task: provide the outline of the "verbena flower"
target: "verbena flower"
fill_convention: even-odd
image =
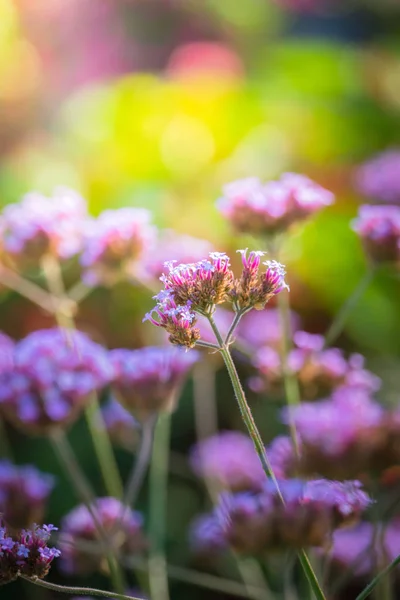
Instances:
[[[197,556],[214,560],[215,555],[225,551],[228,547],[227,541],[224,534],[224,530],[221,523],[215,515],[211,514],[203,514],[194,519],[189,530],[189,541],[191,549]]]
[[[197,238],[184,234],[180,234],[172,230],[163,230],[160,236],[151,252],[143,258],[143,276],[151,276],[157,278],[161,277],[165,269],[165,263],[174,260],[178,263],[195,263],[213,251],[212,244],[207,240]]]
[[[254,308],[260,310],[264,308],[266,303],[275,295],[285,289],[290,290],[284,279],[286,273],[283,265],[275,261],[266,261],[261,264],[266,267],[260,274],[261,258],[265,253],[258,251],[253,251],[247,256],[247,249],[238,251],[242,257],[243,270],[240,279],[235,281],[234,288],[230,294],[232,300],[236,311],[238,311]]]
[[[364,368],[364,358],[358,354],[353,354],[347,359],[342,350],[338,348],[323,349],[324,341],[323,336],[312,334],[302,331],[295,331],[294,336],[294,348],[289,352],[288,361],[288,366],[298,379],[302,397],[310,400],[319,398],[331,393],[341,387],[359,389],[369,392],[375,392],[380,388],[381,382],[379,378]],[[276,346],[269,345],[258,349],[253,359],[253,363],[265,380],[264,388],[274,392],[280,392],[283,381],[283,373],[280,349]]]
[[[273,439],[267,448],[266,452],[273,471],[275,475],[278,479],[285,479],[293,475],[295,470],[295,459],[296,455],[291,437],[286,435],[280,435]],[[301,448],[301,441],[297,440],[299,448]]]
[[[54,480],[53,476],[41,472],[32,465],[17,466],[3,459],[0,463],[0,512],[8,526],[18,529],[27,528],[36,522],[42,521],[44,516],[45,511],[48,498],[54,486]]]
[[[198,352],[187,353],[180,349],[168,347],[146,347],[136,350],[118,349],[110,351],[110,361],[114,372],[112,384],[117,398],[128,411],[142,421],[151,415],[160,411],[173,411],[176,405],[178,393],[189,370],[198,359]]]
[[[400,522],[397,518],[387,523],[375,523],[361,522],[349,528],[337,530],[334,534],[329,554],[331,561],[337,566],[345,568],[352,564],[352,575],[361,576],[381,570],[384,566],[388,564],[400,554]]]
[[[223,538],[235,550],[240,553],[259,556],[271,551],[293,549],[308,547],[323,547],[329,544],[334,530],[358,517],[370,505],[371,501],[367,494],[361,489],[361,484],[357,481],[349,481],[341,482],[322,479],[304,482],[297,479],[279,481],[280,490],[285,502],[283,506],[273,482],[267,481],[260,492],[223,493],[214,514],[223,531]]]
[[[62,553],[62,558],[60,562],[60,568],[65,572],[71,574],[87,574],[100,569],[104,559],[96,526],[91,514],[85,505],[79,505],[70,512],[62,519],[59,543]],[[142,529],[143,521],[141,514],[126,507],[118,499],[111,497],[103,497],[95,500],[92,507],[106,534],[110,536],[113,531],[114,537],[109,537],[109,544],[113,546],[118,554],[124,556],[142,552],[147,546]],[[97,553],[90,552],[89,548],[85,550],[85,543],[97,545]],[[117,527],[120,522],[121,526]]]
[[[318,211],[322,208],[333,203],[334,199],[333,194],[306,177],[298,174],[286,173],[277,181],[271,181],[264,184],[256,177],[240,180],[224,186],[223,191],[223,197],[217,202],[217,206],[223,216],[229,220],[236,230],[246,232],[258,235],[270,235],[283,231],[295,222],[304,219]]]
[[[104,423],[113,443],[129,451],[133,451],[135,449],[140,438],[140,424],[115,398],[111,398],[107,404],[102,409],[102,415]]]
[[[0,373],[9,369],[13,364],[13,357],[15,346],[15,342],[8,336],[2,332],[0,332]]]
[[[303,403],[290,411],[301,442],[300,462],[298,468],[305,473],[319,473],[324,476],[340,478],[359,476],[369,472],[379,473],[399,462],[400,454],[398,443],[400,432],[400,420],[396,420],[395,415],[386,411],[364,392],[350,389],[342,389],[330,399],[315,403]]]
[[[357,218],[353,221],[352,226],[361,239],[366,253],[373,262],[380,263],[384,262],[395,263],[399,260],[400,221],[400,206],[384,205],[375,206],[367,205],[360,206]]]
[[[6,206],[0,218],[0,229],[2,233],[2,240],[3,250],[20,266],[37,262],[47,253],[51,254],[60,259],[67,259],[77,254],[82,249],[82,238],[83,224],[87,216],[87,208],[85,200],[72,190],[60,187],[55,189],[52,197],[47,197],[38,193],[29,193],[18,203]]]
[[[16,579],[20,574],[29,577],[36,577],[40,579],[44,578],[48,574],[53,559],[59,557],[61,553],[57,548],[49,548],[47,544],[50,538],[52,532],[58,529],[52,525],[44,525],[41,527],[35,525],[30,529],[23,530],[16,535],[11,536],[0,519],[0,585],[8,583]]]
[[[265,476],[258,457],[255,451],[253,443],[249,437],[237,431],[225,431],[199,442],[193,447],[190,456],[190,462],[193,469],[198,476],[210,481],[219,488],[234,491],[258,489],[262,486]]]
[[[173,344],[185,347],[189,349],[193,348],[200,337],[200,332],[196,325],[196,315],[191,309],[190,301],[185,305],[177,305],[171,294],[163,290],[156,296],[157,304],[153,310],[145,315],[143,322],[148,321],[154,325],[165,329],[169,336],[169,341]]]
[[[243,316],[235,332],[235,336],[239,342],[253,351],[267,345],[276,348],[280,348],[282,337],[282,329],[279,314],[279,309],[271,307],[264,311],[250,311]],[[300,317],[293,311],[290,312],[291,331],[296,332],[300,327]]]
[[[400,202],[400,149],[392,148],[381,153],[375,156],[357,168],[355,174],[355,184],[359,193],[373,200],[388,203],[388,204]]]
[[[128,207],[115,210],[106,210],[96,219],[87,222],[85,232],[83,250],[80,258],[80,262],[83,269],[83,280],[88,285],[95,285],[100,284],[111,285],[123,278],[133,278],[139,273],[139,263],[154,244],[156,228],[151,224],[151,213],[145,209]]]
[[[67,425],[77,418],[93,392],[100,390],[111,380],[112,371],[106,350],[92,341],[83,332],[58,329],[48,329],[34,332],[16,344],[12,365],[0,373],[0,411],[17,426],[32,434],[44,434],[54,427]]]

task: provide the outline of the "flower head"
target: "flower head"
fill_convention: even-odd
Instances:
[[[362,241],[367,255],[376,263],[389,262],[397,262],[399,258],[400,222],[400,206],[383,205],[376,206],[366,205],[362,205],[359,209],[358,217],[353,222],[353,229],[360,237]]]
[[[151,223],[151,213],[145,209],[128,207],[115,210],[105,210],[99,217],[88,222],[85,231],[83,249],[80,259],[83,270],[83,278],[86,284],[91,285],[105,284],[110,285],[124,277],[133,278],[139,271],[139,262],[152,247],[155,240],[155,228]]]
[[[0,585],[8,583],[16,579],[20,574],[26,577],[36,577],[40,579],[44,578],[48,574],[53,559],[59,557],[61,553],[57,548],[49,548],[47,544],[51,536],[51,532],[58,529],[52,525],[44,525],[41,527],[35,525],[30,529],[25,529],[12,537],[0,519]]]
[[[199,516],[192,522],[189,533],[189,539],[190,545],[194,553],[198,556],[207,558],[211,556],[213,558],[216,553],[218,554],[227,549],[228,545],[221,522],[214,514],[204,514]]]
[[[235,491],[254,489],[260,489],[265,476],[251,439],[247,436],[237,431],[224,431],[200,442],[192,449],[190,460],[193,469],[197,475],[211,481],[220,488]]]
[[[168,347],[147,347],[135,350],[118,349],[110,351],[110,359],[114,372],[112,385],[118,399],[126,409],[140,420],[144,420],[150,415],[160,411],[170,411],[174,409],[177,399],[177,394],[189,370],[198,358],[198,352],[186,353],[181,349]]]
[[[65,425],[75,420],[84,406],[88,402],[91,393],[102,389],[111,379],[112,371],[106,350],[92,341],[83,332],[57,329],[35,331],[16,344],[12,365],[0,374],[0,411],[16,425],[30,433],[43,434],[53,427]]]
[[[355,175],[355,184],[359,193],[375,201],[379,201],[390,204],[400,202],[400,149],[392,148],[381,153],[366,162],[357,168]]]
[[[358,516],[370,505],[371,501],[367,494],[362,490],[359,481],[336,482],[322,479],[304,482],[298,479],[280,480],[279,486],[284,502],[280,498],[274,483],[268,480],[259,492],[226,493],[221,496],[219,505],[214,513],[223,530],[225,540],[238,552],[257,555],[278,549],[297,548],[312,546],[325,546],[331,538],[334,529]]]
[[[20,266],[34,262],[38,262],[45,254],[49,253],[60,259],[67,259],[81,251],[83,224],[87,216],[87,208],[85,200],[75,192],[66,188],[56,188],[52,197],[48,198],[38,193],[32,193],[25,195],[19,203],[6,206],[0,218],[0,228],[2,232],[2,240],[3,250]]]
[[[79,505],[64,517],[62,521],[60,536],[60,546],[62,550],[62,559],[60,565],[65,573],[85,574],[97,571],[101,566],[103,558],[101,553],[96,554],[85,551],[84,547],[80,547],[79,542],[93,542],[98,544],[98,535],[97,528],[91,513],[85,505]],[[131,554],[141,552],[147,547],[142,530],[143,520],[141,514],[125,507],[120,500],[110,497],[97,498],[92,507],[107,536],[114,532],[114,538],[109,538],[109,544],[114,544],[121,554]],[[120,527],[116,527],[118,523],[122,523]]]
[[[226,185],[223,190],[224,196],[217,202],[217,206],[224,217],[228,219],[237,230],[259,235],[270,235],[285,230],[293,223],[308,217],[322,208],[333,203],[334,199],[333,194],[304,176],[287,172],[277,181],[272,181],[264,184],[257,178],[249,178]]]
[[[12,465],[9,461],[5,460],[0,461],[0,510],[7,525],[15,529],[29,528],[34,522],[41,521],[43,518],[48,498],[54,486],[54,478],[50,475],[41,472],[31,465],[19,466]]]
[[[247,257],[247,249],[238,251],[242,254],[243,269],[240,279],[235,281],[235,285],[230,295],[233,301],[236,310],[243,310],[252,308],[263,309],[269,300],[284,289],[289,289],[284,279],[285,273],[284,266],[275,261],[266,261],[262,263],[267,268],[261,273],[258,272],[261,264],[261,258],[264,253],[259,251],[252,251]]]
[[[199,328],[195,327],[196,323],[196,315],[191,309],[190,301],[185,305],[177,305],[171,294],[164,290],[155,297],[157,300],[157,305],[151,312],[146,314],[143,321],[150,321],[153,325],[165,329],[169,336],[169,340],[172,344],[185,347],[189,349],[194,347],[200,336]]]

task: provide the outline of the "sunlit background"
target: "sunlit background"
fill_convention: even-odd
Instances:
[[[94,216],[106,208],[133,206],[150,208],[157,226],[208,239],[218,249],[233,252],[239,247],[256,245],[250,237],[237,240],[214,206],[224,183],[254,174],[267,181],[286,171],[302,172],[335,193],[337,202],[288,237],[283,252],[291,288],[290,300],[309,332],[322,333],[367,269],[360,241],[349,225],[363,199],[356,191],[353,177],[357,166],[379,152],[400,145],[400,3],[393,0],[0,0],[0,204],[7,205],[32,189],[48,194],[59,184],[78,190],[88,201]],[[366,355],[369,369],[386,378],[382,397],[388,404],[398,401],[400,353],[399,275],[384,269],[379,272],[349,317],[339,345]],[[99,288],[83,303],[77,319],[80,327],[110,347],[136,347],[156,341],[156,334],[140,321],[152,302],[148,291],[125,283],[108,290]],[[173,564],[186,562],[186,527],[194,513],[201,508],[196,485],[178,477],[171,482],[168,551]],[[53,324],[49,316],[13,292],[1,290],[0,328],[17,340],[33,330]],[[195,440],[190,384],[173,420],[173,449],[183,455]],[[30,440],[10,429],[13,448],[19,461],[34,460],[43,470],[58,471],[44,441]],[[83,440],[83,425],[78,424],[72,434],[83,464],[101,487],[99,472],[93,471],[91,450]],[[240,425],[229,394],[221,394],[218,405],[221,427],[229,428]],[[50,512],[54,522],[74,503],[62,485],[54,492]],[[227,598],[231,596],[188,588],[178,582],[172,586],[172,598]],[[22,588],[1,590],[5,598],[33,598]],[[129,469],[130,457],[121,451],[118,459],[126,473]],[[276,427],[264,419],[260,427],[270,435]],[[268,414],[268,408],[256,405],[259,415]],[[221,374],[221,390],[227,388],[227,378]]]

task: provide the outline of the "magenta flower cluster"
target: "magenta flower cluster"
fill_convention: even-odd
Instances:
[[[0,522],[0,585],[8,583],[14,580],[20,575],[28,577],[42,579],[47,575],[53,560],[61,555],[61,551],[55,548],[50,548],[47,544],[50,538],[52,532],[58,529],[52,525],[44,525],[41,527],[35,525],[30,529],[21,530],[17,535],[11,536],[6,527]]]
[[[390,204],[395,204],[400,202],[400,149],[396,148],[392,148],[381,153],[365,162],[357,168],[355,175],[355,185],[358,192],[362,195],[372,200]]]
[[[239,231],[262,235],[268,235],[283,231],[295,222],[304,219],[334,202],[333,194],[306,177],[292,173],[286,173],[277,181],[271,181],[265,184],[255,177],[234,182],[227,185],[223,188],[223,197],[218,201],[217,206],[222,215]]]
[[[0,412],[19,427],[25,428],[32,433],[44,434],[51,428],[69,423],[79,416],[81,410],[88,401],[91,393],[101,390],[112,379],[112,369],[109,362],[107,351],[92,341],[82,332],[59,329],[50,329],[33,332],[16,344],[11,365],[0,373]]]
[[[397,263],[400,255],[400,207],[393,205],[362,205],[359,209],[358,217],[353,221],[353,229],[361,238],[366,254],[373,262],[380,263],[384,262],[391,263]]]
[[[32,465],[17,466],[6,460],[0,461],[0,511],[3,515],[4,521],[10,526],[18,529],[30,527],[34,522],[38,522],[43,520],[46,504],[49,496],[54,486],[54,477],[48,474],[42,473]]]

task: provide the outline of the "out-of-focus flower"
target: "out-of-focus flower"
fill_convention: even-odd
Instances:
[[[305,482],[297,479],[279,481],[279,485],[285,504],[281,500],[273,482],[267,481],[260,492],[224,493],[214,514],[223,531],[223,537],[234,550],[245,554],[258,555],[281,549],[324,546],[329,544],[334,529],[358,517],[369,505],[371,501],[367,494],[361,489],[361,484],[357,481],[331,481],[322,479]]]
[[[216,305],[226,302],[233,287],[234,276],[230,268],[230,259],[226,254],[218,252],[211,252],[210,260],[206,259],[193,263],[175,265],[175,260],[165,264],[168,269],[167,273],[163,274],[160,279],[164,285],[164,289],[173,299],[177,305],[190,305],[192,311],[202,314],[210,314]]]
[[[15,342],[8,336],[0,331],[0,374],[4,370],[6,371],[12,367],[13,363],[13,358],[15,346]]]
[[[217,42],[205,42],[193,42],[182,45],[175,49],[170,58],[166,70],[167,74],[174,79],[188,80],[202,76],[217,77],[221,80],[235,80],[243,78],[244,67],[238,54],[224,44]]]
[[[246,310],[253,308],[260,310],[264,308],[266,303],[275,295],[285,289],[289,289],[284,278],[286,273],[283,265],[275,261],[266,261],[262,264],[268,268],[263,272],[259,274],[259,270],[261,263],[261,258],[264,253],[259,251],[252,251],[247,257],[247,249],[239,251],[242,257],[243,270],[240,279],[235,281],[234,288],[230,294],[236,311]]]
[[[45,254],[49,253],[60,259],[67,259],[77,254],[82,249],[82,241],[83,225],[87,217],[87,206],[85,200],[74,191],[62,187],[55,189],[52,197],[46,197],[38,193],[30,193],[23,197],[19,203],[7,205],[0,217],[0,229],[2,233],[2,243],[3,251],[21,267],[37,263]]]
[[[308,474],[318,473],[325,476],[339,478],[360,477],[369,472],[379,473],[383,470],[399,463],[400,421],[397,421],[392,413],[386,411],[361,390],[343,389],[335,393],[331,399],[315,403],[304,403],[292,409],[291,415],[301,441],[301,452],[297,468]]]
[[[136,447],[138,440],[140,437],[140,424],[114,397],[102,408],[102,415],[105,426],[113,442],[117,445],[129,451],[133,451]]]
[[[264,311],[252,311],[243,316],[236,331],[235,336],[240,343],[242,343],[251,350],[255,350],[268,345],[279,349],[282,341],[282,330],[279,317],[279,310],[271,307]],[[291,311],[290,317],[291,325],[291,331],[296,332],[300,327],[300,318],[295,312]]]
[[[355,525],[350,528],[340,529],[334,533],[329,553],[330,557],[334,564],[342,567],[347,568],[351,565],[352,573],[357,576],[361,576],[373,572],[378,568],[381,569],[397,557],[400,553],[400,523],[398,519],[387,523],[372,524],[367,522],[362,522]]]
[[[151,312],[146,314],[143,321],[148,321],[154,325],[165,329],[169,336],[169,341],[173,344],[185,347],[189,349],[193,348],[200,337],[199,329],[196,326],[196,315],[191,309],[191,304],[181,305],[177,305],[175,301],[171,295],[164,290],[157,295],[157,305]]]
[[[291,475],[293,475],[295,458],[295,453],[292,440],[289,436],[283,435],[276,437],[267,448],[267,454],[273,471],[277,479],[284,479]],[[298,439],[298,444],[301,442]]]
[[[380,387],[381,382],[379,378],[364,368],[364,358],[358,354],[352,354],[347,360],[342,350],[338,348],[323,349],[324,340],[322,336],[308,333],[303,331],[297,331],[294,335],[294,342],[295,346],[290,352],[288,358],[288,366],[298,379],[302,397],[311,400],[317,399],[331,393],[337,389],[343,387],[363,390],[367,392],[376,392]],[[283,379],[283,371],[279,348],[267,346],[258,349],[252,362],[264,379],[264,388],[261,380],[258,390],[266,389],[270,392],[280,392]]]
[[[192,523],[189,532],[189,540],[192,551],[199,557],[210,558],[214,559],[215,554],[218,554],[227,549],[228,545],[224,535],[224,531],[221,523],[214,514],[205,514],[197,517]]]
[[[59,543],[62,553],[62,558],[60,566],[64,572],[74,574],[88,574],[101,568],[104,557],[101,552],[93,553],[84,550],[84,542],[89,542],[97,543],[97,548],[101,548],[95,523],[92,515],[85,505],[79,505],[63,518],[60,532]],[[114,533],[114,538],[108,541],[122,555],[128,555],[142,552],[147,546],[142,530],[143,520],[141,514],[126,507],[118,499],[111,497],[97,498],[92,507],[106,535]],[[121,522],[121,527],[116,525]]]
[[[112,376],[112,369],[105,349],[92,341],[82,332],[59,329],[48,329],[34,332],[16,344],[12,365],[0,373],[0,412],[17,426],[32,434],[44,434],[54,427],[64,426],[74,421],[90,398],[90,394],[101,389],[108,384]]]
[[[146,420],[151,415],[160,411],[171,411],[175,408],[179,391],[189,370],[198,359],[198,352],[188,353],[181,349],[168,347],[147,347],[136,350],[117,349],[110,351],[110,360],[114,371],[113,380],[113,387],[117,398],[126,409],[141,421]]]
[[[48,474],[42,473],[33,466],[29,465],[21,466],[16,466],[8,461],[4,460],[0,462],[0,512],[8,526],[17,529],[28,528],[34,523],[43,520],[44,515],[48,498],[54,486],[54,478]]]
[[[271,181],[264,184],[257,178],[250,178],[234,182],[225,186],[223,190],[224,196],[217,202],[217,206],[224,217],[228,219],[239,232],[247,232],[258,235],[271,235],[283,231],[295,222],[307,218],[325,206],[332,204],[334,200],[333,194],[306,177],[298,174],[286,173],[277,181]]]
[[[178,263],[194,263],[201,260],[203,257],[213,251],[212,245],[209,241],[183,234],[179,234],[171,230],[163,230],[152,252],[145,257],[142,266],[143,276],[158,278],[162,275],[165,269],[165,262],[175,261]]]
[[[235,491],[258,489],[262,486],[265,476],[252,442],[248,436],[236,431],[224,431],[200,442],[193,447],[190,458],[191,466],[198,476],[210,481],[219,488]]]
[[[41,579],[45,577],[48,573],[53,559],[59,557],[61,553],[57,548],[49,548],[47,544],[50,538],[51,532],[58,529],[52,525],[44,525],[41,527],[35,525],[30,529],[24,529],[17,535],[11,536],[0,519],[0,585],[8,583],[16,579],[19,574],[29,577],[33,577]]]
[[[91,285],[103,284],[111,285],[123,278],[134,278],[140,273],[139,263],[155,243],[156,229],[151,223],[151,213],[145,209],[127,207],[115,210],[107,210],[100,214],[98,218],[87,221],[84,237],[83,250],[80,259],[83,270],[83,279],[86,284]]]
[[[399,246],[400,234],[400,207],[391,205],[380,205],[376,206],[368,205],[362,205],[359,209],[358,217],[353,221],[352,226],[354,230],[361,238],[366,254],[373,262],[380,263],[384,262],[393,263],[398,262],[400,254]]]
[[[373,200],[388,203],[400,203],[400,149],[393,148],[385,151],[379,154],[358,167],[355,174],[355,184],[358,192],[363,195]]]

